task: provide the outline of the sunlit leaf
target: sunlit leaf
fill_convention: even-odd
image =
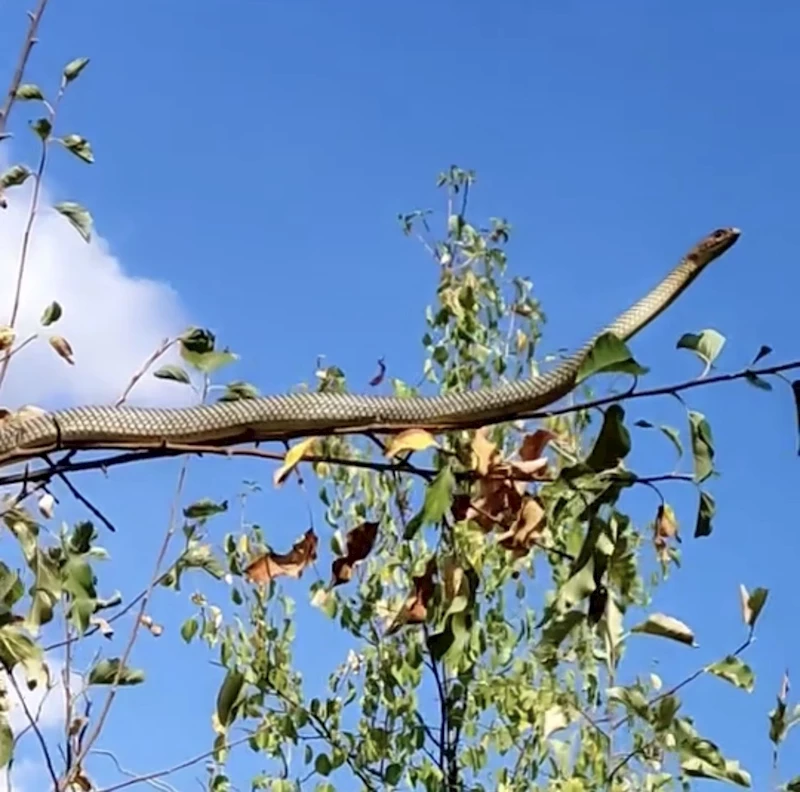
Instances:
[[[678,341],[675,348],[682,349],[688,349],[697,355],[705,365],[704,372],[700,375],[704,377],[720,353],[726,341],[725,337],[717,331],[712,329],[705,329],[698,333],[685,333]]]
[[[427,430],[411,428],[400,432],[391,438],[386,448],[385,454],[388,458],[392,458],[403,452],[424,450],[431,447],[438,447],[437,441]]]
[[[708,478],[713,471],[713,461],[715,453],[713,445],[713,438],[710,426],[703,414],[696,411],[688,411],[691,441],[694,463],[695,480],[699,483]]]
[[[691,629],[681,621],[663,614],[657,613],[648,616],[645,621],[631,628],[631,633],[639,633],[668,638],[690,646],[695,646],[694,635]]]
[[[737,657],[730,655],[725,658],[711,665],[706,668],[707,672],[726,680],[738,687],[750,692],[754,689],[755,677],[751,668]]]
[[[89,684],[100,685],[109,685],[113,684],[118,673],[119,673],[119,686],[130,686],[140,684],[145,681],[145,675],[143,671],[138,669],[133,669],[126,666],[122,668],[120,658],[111,658],[99,661],[90,671],[88,680]]]
[[[64,67],[63,76],[65,83],[69,83],[77,78],[90,61],[89,57],[81,57],[72,60]]]
[[[638,377],[648,373],[649,369],[640,365],[636,362],[626,344],[613,333],[606,332],[600,335],[594,342],[593,346],[583,360],[579,368],[576,379],[576,384],[579,384],[591,376],[598,373],[627,373]]]
[[[172,364],[162,366],[152,374],[155,378],[173,381],[185,384],[191,384],[190,378],[187,372],[182,367]]]
[[[286,479],[305,456],[313,453],[315,445],[317,441],[317,437],[308,437],[299,442],[286,453],[283,464],[276,470],[273,476],[273,481],[276,486],[280,486]]]
[[[54,205],[55,210],[65,217],[78,232],[87,244],[91,240],[93,220],[91,214],[84,207],[77,203],[73,202],[61,202]]]

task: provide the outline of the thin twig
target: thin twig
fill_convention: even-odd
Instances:
[[[18,60],[3,106],[0,110],[0,133],[4,133],[7,127],[7,121],[16,98],[16,94],[21,84],[30,54],[35,43],[38,27],[46,7],[48,0],[39,0],[37,7],[29,16],[29,25]]]
[[[706,664],[672,687],[654,697],[647,705],[648,709],[652,707],[659,701],[676,693],[707,672],[710,665]],[[609,786],[615,775],[621,771],[624,767],[638,755],[644,752],[655,740],[650,741],[628,752],[613,768],[608,775],[607,780]],[[751,644],[753,640],[753,630],[751,629],[747,639],[733,652],[732,656],[737,657],[745,651]],[[626,715],[610,727],[612,733],[630,720],[630,715]],[[605,718],[598,722],[607,721],[611,718]]]
[[[145,375],[152,365],[174,345],[178,339],[174,339],[164,338],[156,350],[151,354],[138,371],[134,373],[120,397],[115,403],[115,407],[121,406],[125,403],[131,392],[141,378]]]
[[[189,767],[202,761],[217,752],[218,748],[213,748],[169,768],[143,775],[97,790],[97,792],[112,792],[141,783],[150,782]],[[226,744],[223,750],[227,751],[252,739],[253,734],[248,734],[243,737]],[[101,752],[109,756],[109,752]],[[100,753],[98,750],[93,753]]]
[[[119,687],[121,676],[125,670],[129,658],[136,640],[149,599],[157,583],[161,578],[160,569],[171,539],[176,529],[176,518],[188,463],[185,459],[179,474],[175,497],[171,507],[167,530],[156,560],[155,569],[145,594],[141,601],[139,612],[135,620],[128,643],[120,660],[118,670],[92,732],[85,742],[74,763],[73,767],[67,772],[62,789],[67,789],[91,748],[98,738],[102,730]]]
[[[56,464],[50,461],[46,454],[42,456],[56,474],[62,481],[69,490],[72,495],[80,502],[113,533],[116,529],[109,519],[82,494],[78,490],[71,482],[63,471],[55,471]]]
[[[47,744],[35,718],[32,714],[23,695],[18,683],[11,672],[6,667],[6,674],[16,692],[24,713],[40,744],[46,765],[54,784],[54,788],[57,788],[58,783],[58,779]]]

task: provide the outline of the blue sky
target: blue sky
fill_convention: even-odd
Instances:
[[[231,376],[252,381],[266,393],[311,379],[318,354],[345,368],[353,388],[365,387],[382,355],[391,375],[414,381],[420,369],[424,306],[433,298],[435,274],[423,252],[399,232],[396,213],[419,207],[443,208],[433,179],[452,162],[478,171],[474,217],[506,216],[515,227],[510,253],[514,272],[531,277],[548,317],[541,353],[575,345],[652,286],[699,237],[721,224],[743,229],[740,243],[632,345],[639,360],[653,367],[653,385],[690,378],[698,372],[697,361],[673,348],[681,333],[713,326],[729,339],[718,365],[731,370],[747,365],[761,344],[770,344],[776,361],[799,357],[794,309],[800,279],[794,266],[800,129],[800,8],[793,4],[721,3],[464,3],[406,4],[184,0],[74,3],[52,0],[28,77],[52,86],[65,62],[81,54],[93,59],[65,103],[61,128],[90,138],[98,163],[90,169],[65,156],[55,158],[48,183],[56,199],[74,198],[91,207],[98,231],[129,276],[169,282],[186,317],[213,330],[243,358]],[[701,647],[694,651],[642,638],[642,669],[655,667],[668,683],[737,646],[742,634],[737,585],[772,589],[757,643],[746,656],[757,672],[757,689],[749,697],[714,679],[699,681],[685,696],[702,732],[752,771],[755,789],[768,787],[770,757],[766,719],[784,668],[797,669],[800,645],[794,626],[797,433],[789,388],[765,394],[737,382],[691,393],[690,404],[712,420],[722,478],[712,485],[719,512],[711,539],[690,541],[696,496],[678,485],[668,490],[686,533],[683,568],[660,594],[656,607],[691,623]],[[189,610],[173,596],[161,592],[153,615],[173,632],[157,641],[144,638],[135,660],[149,669],[154,694],[124,691],[107,737],[126,764],[151,770],[203,748],[209,735],[206,707],[194,700],[194,684],[216,686],[217,674],[193,648],[176,645],[175,627]],[[113,472],[109,482],[89,473],[78,482],[113,517],[119,532],[107,541],[123,591],[136,592],[151,570],[178,469],[173,461]],[[288,545],[306,528],[306,504],[300,492],[270,488],[271,468],[243,462],[192,461],[187,497],[230,497],[242,479],[260,477],[266,488],[253,508],[277,546]],[[314,659],[331,635],[305,610],[297,649],[306,672],[328,673]],[[20,42],[25,6],[17,0],[4,8],[0,63],[7,75]],[[666,399],[629,408],[631,417],[680,423],[681,413]],[[662,472],[671,466],[670,447],[648,444],[634,461],[641,471]],[[12,156],[30,156],[21,122],[33,116],[28,106],[16,107]],[[156,726],[171,738],[153,746],[152,694],[160,697]],[[644,496],[633,504],[643,521],[656,505]],[[785,777],[800,770],[788,748],[782,766]],[[133,722],[139,734],[121,741]]]

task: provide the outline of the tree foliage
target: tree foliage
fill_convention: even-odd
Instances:
[[[664,680],[625,661],[630,644],[655,637],[691,647],[697,643],[687,616],[659,611],[658,588],[680,565],[680,521],[694,523],[694,539],[711,536],[716,512],[712,489],[717,463],[710,417],[693,408],[687,391],[712,381],[743,379],[764,390],[799,363],[754,369],[771,350],[763,346],[747,371],[711,375],[726,338],[710,328],[682,335],[675,346],[698,355],[703,370],[691,382],[643,391],[638,382],[650,373],[620,340],[603,335],[581,371],[580,397],[540,418],[436,435],[417,428],[382,437],[308,437],[281,451],[249,450],[276,463],[271,486],[288,490],[297,479],[316,487],[321,523],[300,531],[292,546],[274,547],[246,508],[257,483],[228,496],[244,505],[236,517],[226,501],[183,502],[156,550],[156,567],[149,586],[133,599],[98,572],[107,553],[95,524],[103,516],[65,476],[77,467],[73,455],[24,474],[22,489],[6,496],[2,520],[19,547],[20,565],[0,561],[0,660],[6,672],[2,698],[25,701],[24,688],[53,687],[47,659],[58,656],[65,663],[66,727],[60,747],[48,743],[27,706],[28,727],[15,734],[5,713],[0,718],[0,764],[9,769],[22,737],[35,736],[55,789],[98,789],[91,757],[120,687],[146,696],[146,670],[130,665],[131,650],[143,629],[157,635],[164,630],[149,608],[156,586],[191,601],[195,613],[165,638],[194,645],[197,664],[212,658],[219,666],[219,688],[208,694],[209,744],[194,758],[106,786],[106,791],[156,780],[205,761],[208,790],[392,789],[578,792],[687,789],[696,777],[751,787],[750,774],[698,728],[680,699],[683,687],[707,673],[749,694],[757,680],[744,658],[769,595],[766,588],[740,589],[743,636],[738,647],[684,679]],[[420,379],[399,380],[381,360],[370,388],[398,395],[463,391],[540,373],[537,355],[544,316],[529,279],[512,273],[506,253],[513,229],[504,218],[479,224],[468,212],[475,174],[454,166],[438,175],[445,216],[418,210],[399,216],[401,231],[419,243],[439,277],[434,299],[425,312]],[[156,351],[119,400],[146,374],[194,389],[199,401],[250,399],[259,394],[254,384],[225,378],[236,357],[203,328],[191,328]],[[81,57],[65,66],[54,101],[37,85],[17,81],[3,115],[4,125],[14,100],[35,103],[43,112],[31,126],[42,147],[38,169],[15,164],[0,177],[6,203],[29,178],[35,182],[28,226],[33,229],[48,152],[56,143],[89,165],[94,161],[90,142],[76,133],[54,136],[60,99],[90,61]],[[293,657],[317,620],[331,621],[347,642],[344,657],[319,657],[319,669],[329,662],[325,694],[312,694]],[[682,429],[629,417],[625,406],[633,398],[670,392],[686,407]],[[676,455],[683,470],[650,477],[638,474],[628,462],[636,440],[655,431],[663,435],[665,465]],[[785,678],[768,721],[775,758],[800,714]],[[94,518],[56,529],[49,479],[62,480]],[[675,480],[697,492],[696,513],[679,515],[659,486]],[[135,624],[121,654],[108,653],[97,637],[114,635],[114,622],[136,608]],[[3,378],[11,357],[35,339],[16,340],[16,306],[2,332]],[[346,373],[334,365],[316,370],[316,391],[347,392]],[[88,242],[92,216],[76,202],[55,207]],[[611,374],[634,379],[630,389],[597,398],[591,391]],[[630,508],[630,493],[642,487],[653,496],[653,512],[644,520]],[[87,669],[72,667],[74,649],[95,640],[98,653]],[[245,779],[237,769],[237,756],[248,750],[258,757],[262,772]],[[70,308],[55,301],[43,309],[41,325],[48,329]],[[68,364],[74,362],[68,339],[50,334],[47,341]],[[157,365],[173,344],[179,347],[183,364]],[[315,608],[306,621],[295,619],[300,599]],[[209,526],[223,527],[223,542],[212,542]],[[23,277],[28,242],[21,252],[19,284]],[[331,570],[312,582],[308,569]],[[781,787],[800,790],[800,777]]]

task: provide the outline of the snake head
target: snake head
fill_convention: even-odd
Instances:
[[[687,257],[699,266],[703,266],[709,263],[732,247],[741,235],[741,231],[735,227],[729,227],[725,228],[720,228],[712,232],[697,244]]]

